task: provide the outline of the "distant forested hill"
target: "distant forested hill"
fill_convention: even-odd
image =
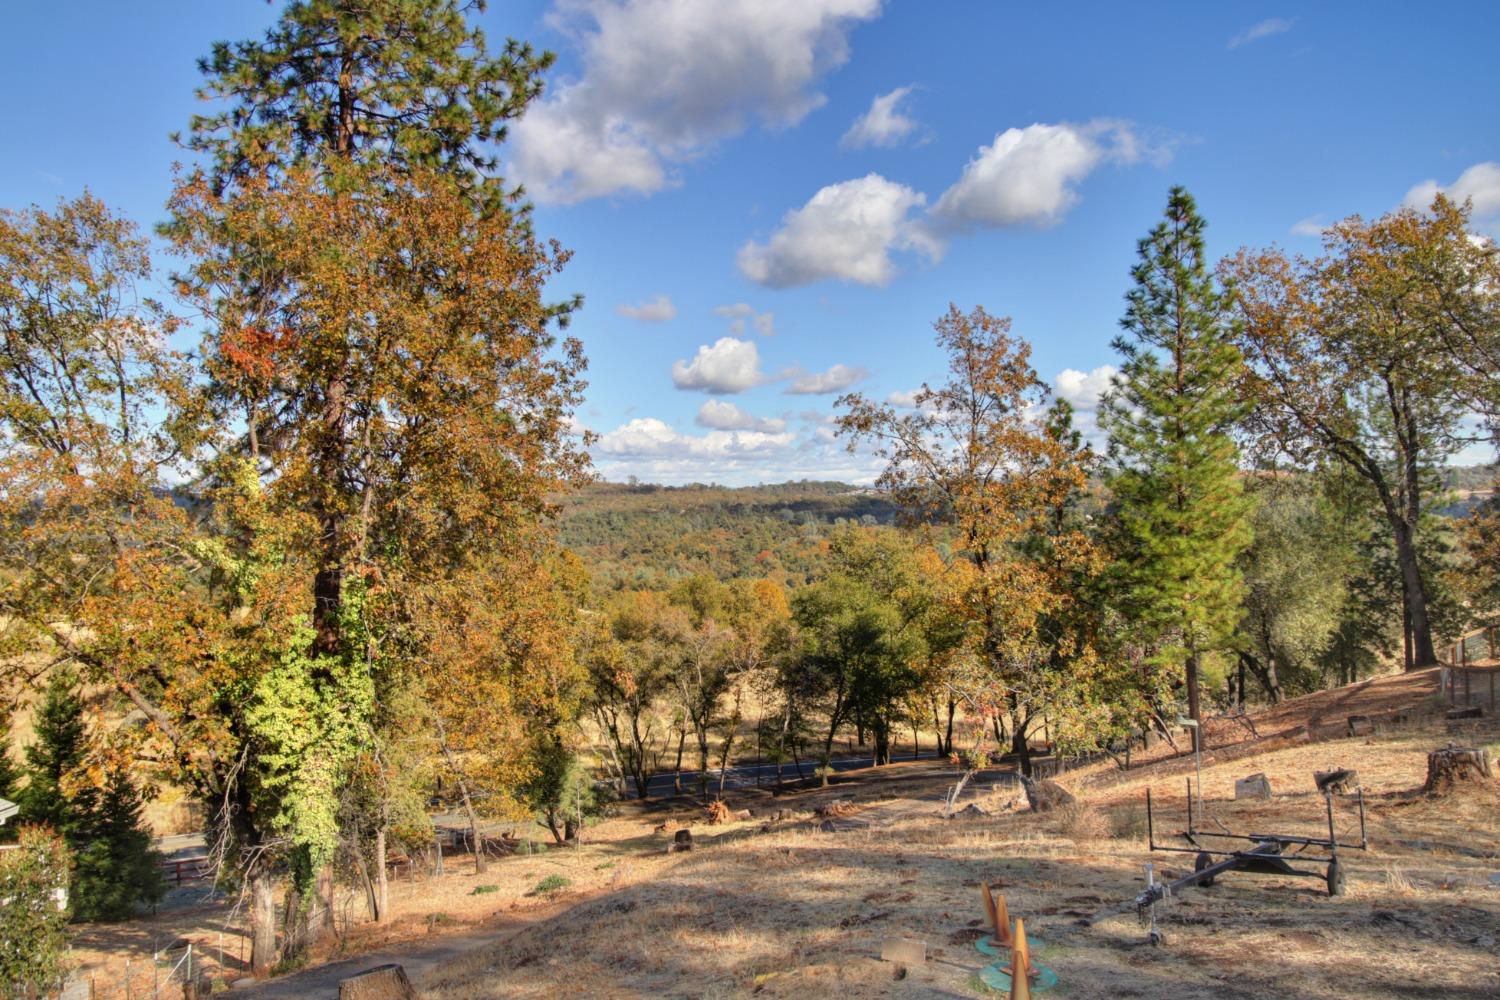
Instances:
[[[767,577],[796,586],[816,575],[829,532],[841,524],[891,524],[896,510],[886,497],[845,483],[805,481],[746,488],[694,485],[679,487],[607,483],[596,483],[562,500],[562,543],[581,557],[599,589],[667,586],[676,578],[704,572],[720,578]]]

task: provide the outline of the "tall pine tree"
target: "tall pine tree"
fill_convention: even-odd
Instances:
[[[77,674],[65,666],[53,672],[35,718],[36,742],[26,749],[28,782],[21,800],[25,820],[46,825],[62,837],[75,859],[70,882],[70,896],[73,918],[83,920],[113,920],[131,916],[138,901],[155,903],[166,889],[149,833],[142,822],[140,794],[130,780],[125,762],[112,765],[102,789],[89,782],[80,773],[86,766],[90,746]]]
[[[0,799],[15,802],[19,795],[19,788],[21,775],[10,757],[11,743],[11,711],[8,706],[0,705]],[[7,843],[14,839],[16,824],[12,821],[0,826],[0,843]]]
[[[25,750],[27,784],[20,801],[22,817],[25,821],[49,826],[72,845],[83,825],[83,820],[94,808],[91,789],[82,789],[73,797],[64,792],[64,779],[82,765],[87,749],[87,736],[77,674],[65,665],[52,673],[34,719],[35,742]]]
[[[140,902],[156,904],[167,889],[160,866],[161,856],[153,847],[151,837],[143,822],[141,797],[122,761],[110,769],[95,810],[84,818],[74,844],[75,858],[71,895],[75,920],[118,920],[130,917]]]
[[[1199,668],[1203,653],[1224,646],[1239,617],[1244,584],[1234,562],[1249,541],[1248,504],[1238,477],[1238,450],[1229,432],[1242,413],[1237,384],[1244,363],[1232,341],[1231,294],[1216,283],[1205,262],[1204,223],[1186,189],[1173,187],[1163,220],[1140,244],[1121,335],[1113,343],[1124,359],[1114,387],[1104,401],[1100,420],[1110,435],[1108,480],[1119,512],[1119,567],[1125,608],[1156,642],[1158,663],[1185,671],[1190,716],[1201,720]]]

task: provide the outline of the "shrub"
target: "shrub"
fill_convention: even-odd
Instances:
[[[1111,812],[1109,819],[1110,833],[1115,839],[1144,840],[1147,835],[1147,821],[1144,807],[1137,805],[1130,805]]]
[[[472,895],[478,895],[494,893],[499,891],[499,885],[490,884],[476,886],[471,892]]]
[[[17,848],[0,852],[0,960],[0,995],[41,994],[59,986],[63,978],[63,959],[67,946],[65,927],[68,917],[66,894],[69,881],[69,861],[63,841],[42,827],[28,826],[21,829]]]
[[[566,877],[556,874],[552,874],[545,877],[539,881],[534,890],[535,894],[550,896],[567,888],[571,884]]]
[[[1059,808],[1056,813],[1059,833],[1071,840],[1077,841],[1101,839],[1109,833],[1109,828],[1104,817],[1097,808],[1080,802],[1073,802]]]

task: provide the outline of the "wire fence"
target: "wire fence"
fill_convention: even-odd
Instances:
[[[194,943],[173,946],[155,951],[148,957],[126,960],[120,969],[79,973],[70,978],[58,994],[60,1000],[189,1000],[210,995],[213,980],[222,978],[223,974],[236,960],[236,950],[240,948],[239,940],[226,941],[220,933],[218,946],[210,948]]]

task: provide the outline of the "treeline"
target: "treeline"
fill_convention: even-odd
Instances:
[[[687,576],[704,575],[725,579],[752,577],[769,579],[784,586],[804,584],[822,574],[832,530],[847,525],[891,525],[898,513],[890,498],[841,483],[802,482],[735,489],[711,486],[669,487],[604,483],[589,484],[561,499],[560,542],[584,560],[597,589],[665,589]]]
[[[493,52],[456,0],[290,2],[262,40],[217,45],[202,64],[213,113],[193,119],[182,139],[197,161],[177,174],[163,227],[177,311],[144,296],[156,278],[140,230],[88,195],[0,218],[0,638],[7,704],[75,672],[89,702],[52,802],[106,799],[123,760],[201,801],[221,881],[247,895],[255,970],[296,955],[329,931],[336,880],[361,888],[373,920],[385,920],[387,853],[430,841],[429,797],[440,787],[470,818],[540,819],[566,842],[597,804],[581,754],[596,750],[623,789],[687,757],[697,769],[731,760],[750,722],[763,755],[820,762],[849,727],[886,755],[902,726],[930,723],[948,751],[1028,753],[1040,726],[1062,750],[1083,750],[1261,688],[1268,697],[1367,672],[1391,655],[1415,668],[1499,598],[1500,516],[1491,503],[1460,525],[1439,516],[1444,465],[1500,403],[1500,262],[1454,203],[1335,225],[1313,260],[1248,249],[1215,266],[1204,258],[1201,217],[1180,188],[1139,248],[1118,345],[1122,373],[1099,410],[1109,449],[1092,450],[1031,367],[1027,342],[987,310],[951,308],[935,325],[949,375],[901,409],[854,394],[840,400],[839,433],[885,458],[878,497],[798,485],[745,512],[727,490],[602,487],[578,502],[558,537],[559,502],[588,479],[587,441],[571,432],[586,360],[562,330],[578,301],[547,299],[568,253],[537,235],[523,196],[496,176],[493,146],[539,93],[550,57],[514,40]],[[0,868],[7,894],[38,899],[60,880],[54,836],[33,825]],[[4,989],[36,988],[40,957],[6,965]],[[71,819],[28,810],[68,841]],[[36,940],[57,942],[50,914]],[[120,906],[151,898],[144,882]]]

